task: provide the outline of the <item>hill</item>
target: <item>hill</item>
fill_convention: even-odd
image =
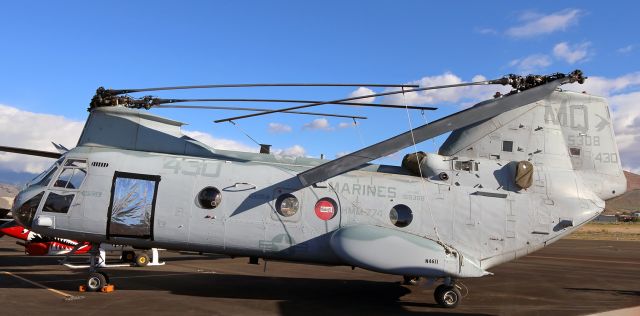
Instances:
[[[640,211],[640,175],[625,171],[625,175],[627,179],[627,191],[621,196],[606,201],[605,214],[629,213],[635,211]]]

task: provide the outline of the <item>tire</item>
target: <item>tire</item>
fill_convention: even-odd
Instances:
[[[100,291],[107,285],[107,281],[104,274],[102,273],[97,272],[93,272],[89,274],[89,275],[86,282],[86,290],[90,292],[96,292]]]
[[[102,271],[100,271],[96,272],[104,276],[106,282],[105,285],[111,284],[110,283],[110,279],[107,273]]]
[[[462,298],[460,291],[454,286],[449,286],[445,284],[438,286],[434,292],[434,297],[436,301],[441,307],[448,308],[453,308],[457,306],[460,302]]]
[[[145,253],[139,253],[135,258],[135,265],[139,267],[144,267],[148,265],[149,261],[149,256]]]

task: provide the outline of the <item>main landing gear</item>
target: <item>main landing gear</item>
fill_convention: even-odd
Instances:
[[[97,244],[93,244],[89,253],[90,257],[89,261],[89,265],[79,265],[71,264],[66,262],[70,255],[76,251],[72,250],[62,262],[66,266],[72,269],[88,268],[89,274],[86,280],[85,285],[80,288],[90,292],[105,291],[109,291],[113,290],[113,286],[109,283],[109,277],[107,273],[98,269],[117,267],[127,267],[133,265],[140,267],[162,265],[166,264],[163,262],[159,262],[159,253],[157,248],[151,248],[151,256],[144,252],[124,251],[121,254],[121,260],[127,264],[106,264],[106,253],[105,249],[110,245]]]
[[[446,278],[444,284],[439,285],[434,292],[434,296],[435,300],[441,307],[448,308],[453,308],[457,306],[460,302],[462,300],[462,296],[460,290],[461,288],[456,284],[454,280],[450,278]]]

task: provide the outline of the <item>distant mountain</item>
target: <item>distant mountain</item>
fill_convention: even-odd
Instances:
[[[18,187],[8,184],[0,183],[0,197],[13,197],[17,194],[19,190]]]
[[[627,179],[627,191],[622,195],[618,197],[606,201],[605,214],[613,214],[625,212],[636,211],[640,211],[640,175],[625,171],[624,172]]]
[[[25,184],[29,181],[36,177],[36,174],[29,173],[25,172],[17,172],[5,170],[0,169],[0,183],[4,183],[9,184],[20,187]]]

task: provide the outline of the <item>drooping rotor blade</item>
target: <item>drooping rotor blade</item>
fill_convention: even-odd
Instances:
[[[255,83],[251,84],[223,84],[201,85],[182,86],[164,87],[145,88],[137,89],[109,89],[110,92],[114,94],[122,94],[140,92],[171,90],[200,89],[229,88],[267,87],[374,87],[399,88],[403,87],[408,88],[413,88],[418,87],[418,85],[404,84],[388,84],[354,83]]]
[[[305,186],[320,182],[354,169],[373,160],[386,156],[413,145],[424,141],[447,132],[467,126],[493,117],[507,111],[541,100],[550,94],[560,85],[571,80],[571,78],[560,78],[524,91],[496,99],[481,102],[470,108],[455,113],[417,128],[412,131],[406,132],[378,143],[328,162],[298,174],[299,181]]]
[[[229,121],[233,121],[241,119],[275,113],[283,111],[287,111],[316,106],[327,104],[332,104],[375,97],[422,91],[433,90],[448,88],[478,85],[501,84],[506,84],[504,79],[500,79],[483,81],[463,83],[446,85],[427,87],[405,90],[394,91],[367,95],[347,98],[329,101],[318,102],[304,105],[280,109],[234,117],[214,121],[215,123],[219,123]]]
[[[207,99],[164,99],[161,98],[154,100],[154,104],[170,104],[174,103],[197,102],[264,102],[287,103],[318,103],[324,101],[302,100],[271,99],[223,99],[219,98]],[[436,110],[436,107],[410,106],[388,104],[372,103],[350,102],[335,102],[326,104],[333,104],[348,105],[370,107],[394,108],[401,109],[430,110]]]
[[[1,146],[0,147],[0,151],[15,153],[28,155],[44,157],[57,159],[61,157],[62,155],[61,153],[44,151],[29,149],[15,147]]]
[[[153,108],[177,108],[200,109],[227,110],[232,110],[249,111],[260,112],[269,111],[269,109],[257,108],[235,107],[206,106],[177,105],[157,105]],[[293,114],[308,115],[319,116],[336,117],[358,119],[366,119],[368,118],[363,116],[349,115],[345,115],[325,113],[312,112],[294,111],[285,111],[281,113]]]

